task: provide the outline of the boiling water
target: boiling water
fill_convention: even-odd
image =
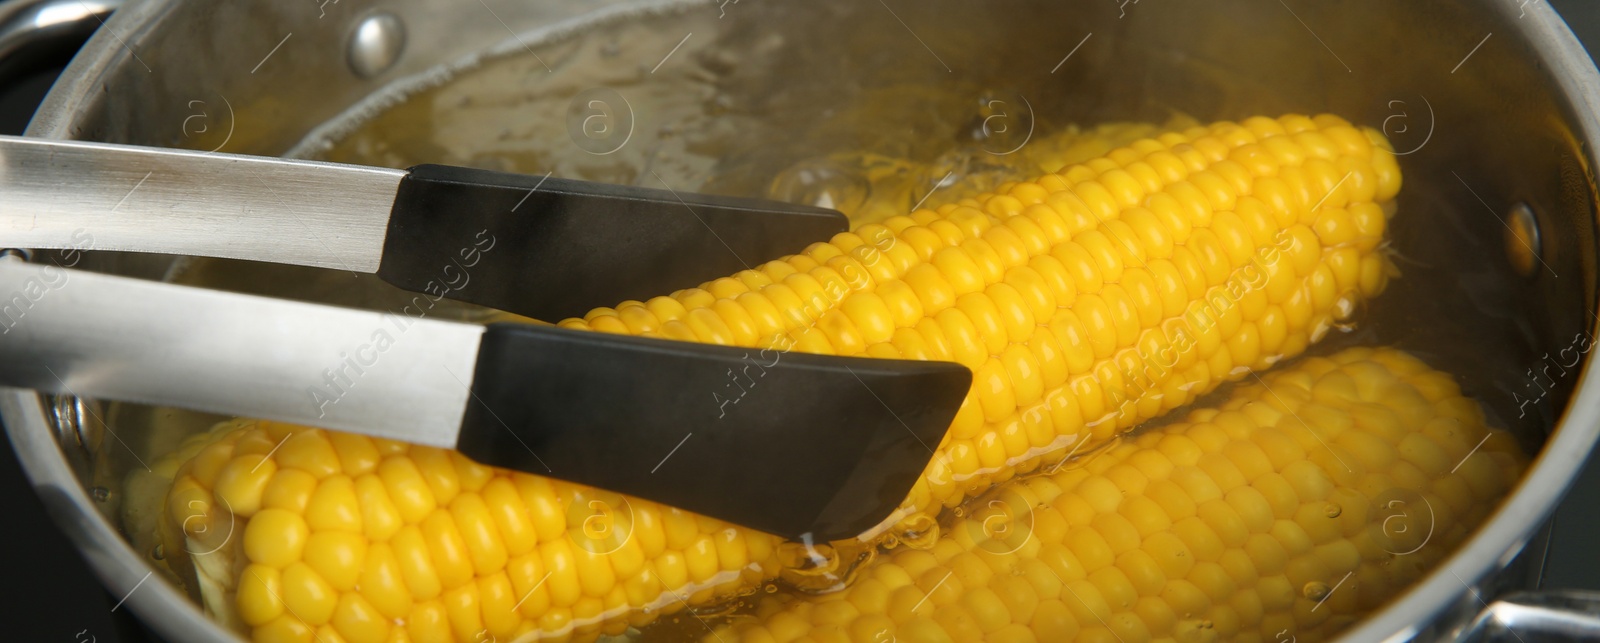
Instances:
[[[399,167],[428,162],[699,192],[822,202],[850,213],[905,211],[936,186],[999,172],[1022,177],[1066,150],[1044,149],[1044,135],[1065,125],[1038,108],[1059,102],[1066,88],[1051,85],[1020,95],[1012,84],[980,82],[967,75],[943,79],[932,57],[917,66],[934,72],[932,79],[893,73],[877,42],[856,42],[843,35],[824,47],[863,50],[859,59],[815,52],[816,43],[793,42],[781,32],[737,22],[741,7],[711,8],[697,4],[677,13],[625,20],[512,51],[442,80],[435,73],[374,98],[297,146],[293,153],[327,160]]]
[[[947,75],[925,59],[917,72],[907,72],[905,51],[886,59],[878,42],[847,31],[826,46],[859,53],[821,55],[777,31],[739,22],[737,4],[718,7],[698,3],[556,33],[543,40],[519,40],[468,66],[436,70],[401,83],[320,129],[293,153],[326,160],[395,167],[439,163],[677,190],[780,199],[839,208],[859,223],[973,195],[1006,180],[1026,178],[1100,155],[1110,142],[1123,143],[1158,132],[1159,126],[1072,124],[1085,101],[1068,82],[1020,81],[1009,75],[1003,52],[993,75]],[[1352,345],[1396,345],[1460,375],[1465,390],[1485,401],[1495,424],[1515,429],[1533,451],[1555,412],[1546,396],[1526,415],[1516,401],[1529,396],[1520,367],[1526,345],[1484,345],[1474,319],[1518,327],[1505,319],[1519,281],[1498,261],[1463,261],[1463,257],[1501,255],[1477,222],[1447,210],[1430,186],[1407,182],[1391,232],[1396,261],[1404,273],[1373,306],[1310,351],[1324,355]],[[288,267],[196,259],[176,281],[378,309],[396,307],[410,297],[373,278]],[[155,436],[139,450],[152,458],[220,418],[206,414],[121,405],[113,417],[119,428]],[[154,551],[148,535],[164,489],[161,478],[133,473],[124,488],[111,472],[99,476],[129,495],[120,516],[134,545]],[[720,621],[749,614],[752,601],[740,601],[667,618],[629,636],[643,640],[697,640]],[[1163,121],[1170,128],[1190,122],[1173,110],[1147,108],[1119,120]],[[481,319],[485,310],[458,305],[444,315],[460,319]],[[755,592],[794,592],[774,584]],[[1199,402],[1207,403],[1227,394],[1226,387]],[[125,464],[100,471],[127,472]]]

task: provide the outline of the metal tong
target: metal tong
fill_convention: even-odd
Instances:
[[[551,321],[619,301],[685,288],[788,254],[847,229],[841,214],[813,207],[431,165],[404,170],[116,145],[0,136],[0,247],[62,250],[61,258],[95,249],[224,257],[366,272],[419,295],[400,311],[367,311],[189,287],[78,270],[69,262],[0,258],[0,385],[293,422],[460,450],[475,461],[618,491],[793,539],[830,540],[857,535],[887,518],[922,472],[970,385],[970,373],[959,364],[824,356],[618,336],[527,324],[469,324],[429,318],[431,305],[446,297]]]

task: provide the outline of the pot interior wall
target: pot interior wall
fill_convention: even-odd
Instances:
[[[990,92],[1026,97],[1041,128],[1112,121],[1163,121],[1175,110],[1205,121],[1263,114],[1332,112],[1389,134],[1406,175],[1391,243],[1403,275],[1361,319],[1355,332],[1335,335],[1319,352],[1380,338],[1459,376],[1467,393],[1483,401],[1502,425],[1516,429],[1530,452],[1543,444],[1578,380],[1577,350],[1587,352],[1594,288],[1593,176],[1570,110],[1549,70],[1504,22],[1518,18],[1454,2],[1233,3],[1037,2],[747,2],[692,5],[684,11],[726,13],[692,38],[717,41],[726,51],[751,51],[727,104],[755,115],[783,110],[785,100],[827,106],[779,140],[757,140],[765,159],[729,158],[714,173],[735,178],[694,188],[758,196],[774,173],[845,139],[855,149],[923,154],[903,146],[908,114],[946,104],[977,104]],[[523,50],[509,31],[527,32],[620,2],[538,3],[486,0],[487,3],[383,2],[407,27],[407,47],[395,68],[370,80],[359,78],[346,63],[345,44],[355,24],[380,4],[348,0],[334,3],[166,3],[144,33],[121,34],[138,53],[102,70],[80,111],[42,117],[32,133],[117,142],[238,152],[278,155],[383,86],[492,49]],[[209,260],[185,279],[215,287],[382,308],[403,295],[375,281],[278,266]],[[1539,225],[1538,260],[1531,275],[1519,276],[1507,256],[1507,217],[1517,203],[1530,207]],[[138,429],[172,421],[175,413],[122,405],[110,417],[142,457],[163,451],[174,438]],[[155,277],[168,273],[167,260],[99,252],[85,267]],[[133,462],[121,451],[107,449],[93,485],[120,479]],[[933,147],[953,141],[967,129],[917,131]],[[561,64],[559,41],[530,49]],[[806,135],[816,126],[843,133],[825,143]],[[908,104],[865,110],[860,106],[899,96]],[[635,83],[650,75],[653,60],[618,63],[638,66]],[[591,88],[570,82],[559,89],[573,94]],[[940,97],[923,106],[918,92]]]

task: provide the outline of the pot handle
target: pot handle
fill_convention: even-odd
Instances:
[[[58,65],[70,58],[114,10],[123,4],[124,0],[0,0],[0,84],[6,84],[23,76]]]
[[[1600,641],[1600,592],[1588,590],[1546,590],[1516,592],[1497,599],[1484,608],[1458,638],[1464,643],[1517,643],[1579,641]]]

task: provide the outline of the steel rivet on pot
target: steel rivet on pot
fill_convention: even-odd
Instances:
[[[64,449],[74,449],[86,457],[100,444],[101,434],[101,427],[89,420],[97,415],[88,406],[90,402],[72,395],[53,396],[53,404],[50,410],[57,434],[58,440]]]
[[[1518,274],[1526,277],[1532,275],[1540,261],[1541,247],[1541,239],[1536,216],[1526,203],[1518,203],[1511,209],[1506,218],[1505,250],[1512,267]]]
[[[355,74],[363,78],[373,77],[391,68],[398,60],[405,45],[406,36],[403,22],[393,13],[382,11],[368,15],[359,22],[351,33],[348,45],[348,63]]]
[[[71,395],[50,395],[45,397],[45,422],[54,432],[56,444],[71,467],[84,476],[91,471],[94,458],[94,450],[99,446],[102,427],[88,420],[92,417],[96,417],[88,405],[92,403]]]

